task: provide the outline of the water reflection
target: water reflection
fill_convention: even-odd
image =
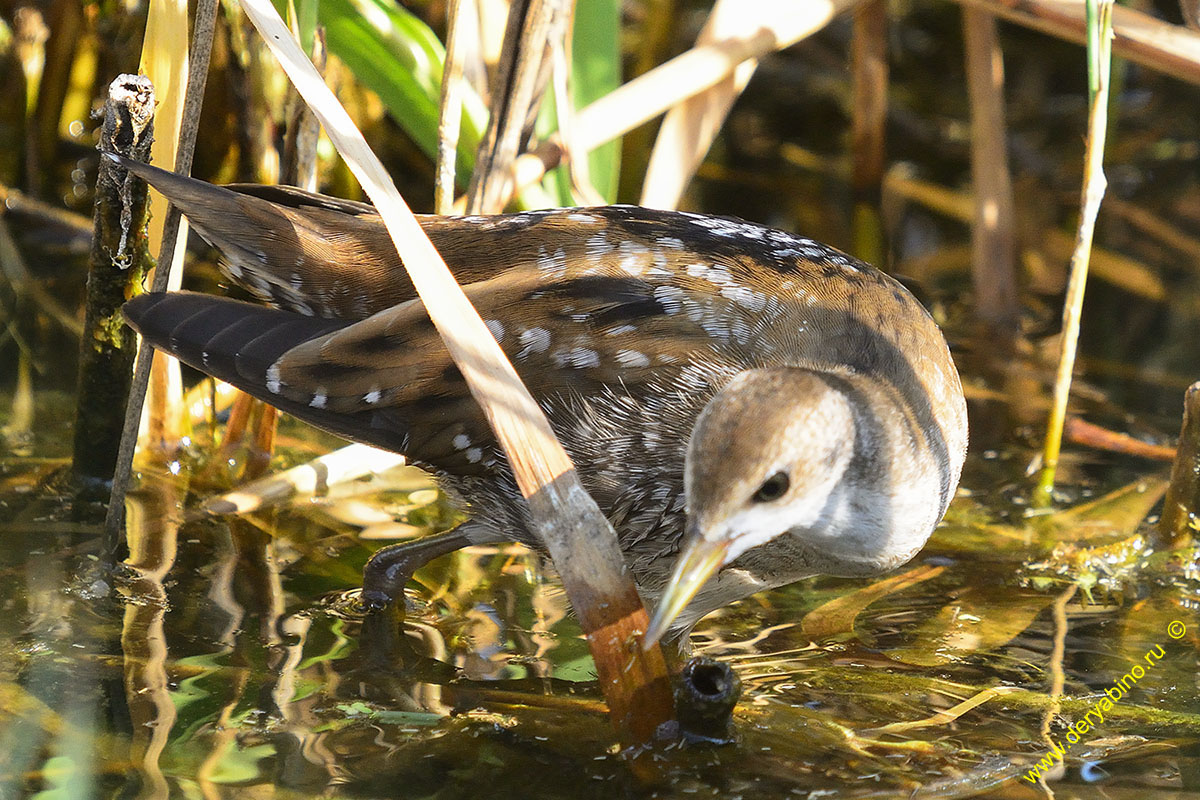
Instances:
[[[1087,708],[1152,647],[1166,654],[1075,749],[1054,786],[1057,797],[1086,797],[1121,786],[1193,789],[1200,780],[1198,554],[1147,554],[1137,526],[1152,501],[1153,480],[1122,483],[1120,469],[1093,480],[1094,503],[1047,517],[1025,517],[1014,476],[1023,451],[1008,444],[970,462],[968,487],[1016,487],[963,494],[919,560],[877,583],[823,577],[730,606],[702,622],[692,639],[695,650],[733,664],[746,686],[733,747],[658,751],[631,765],[611,749],[612,734],[593,686],[591,662],[560,587],[534,554],[515,546],[470,549],[438,560],[417,573],[404,619],[364,619],[356,599],[362,565],[385,536],[446,527],[456,513],[430,501],[428,480],[415,473],[393,471],[241,517],[199,517],[190,510],[212,491],[198,487],[188,471],[148,470],[130,501],[130,560],[113,574],[88,555],[98,550],[99,528],[70,518],[51,496],[17,506],[0,552],[0,639],[8,644],[0,665],[0,796],[157,797],[472,796],[602,797],[836,793],[842,797],[1031,796],[1022,776]],[[5,474],[5,503],[47,471],[33,461],[23,477]],[[1170,640],[1163,631],[1172,619],[1185,622],[1190,635]]]

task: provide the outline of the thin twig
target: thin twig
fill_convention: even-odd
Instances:
[[[1088,0],[1089,9],[1094,9],[1094,24],[1089,27],[1094,34],[1088,38],[1090,104],[1081,205],[1081,214],[1064,305],[1063,326],[1060,359],[1055,384],[1054,403],[1049,421],[1043,452],[1043,465],[1034,497],[1036,505],[1049,505],[1052,494],[1077,347],[1089,258],[1096,219],[1106,186],[1103,168],[1103,157],[1106,135],[1111,59],[1112,0]]]
[[[1129,435],[1107,429],[1075,416],[1068,416],[1065,425],[1064,434],[1068,441],[1095,449],[1159,461],[1171,461],[1175,458],[1176,448],[1146,442]]]

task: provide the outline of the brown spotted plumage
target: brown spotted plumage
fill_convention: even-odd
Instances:
[[[892,568],[914,556],[943,514],[956,488],[966,444],[966,415],[959,379],[940,331],[918,302],[892,278],[821,243],[747,222],[695,214],[615,206],[484,217],[421,218],[422,225],[545,412],[589,490],[613,523],[639,586],[649,600],[662,599],[655,632],[685,629],[706,612],[751,593],[817,573],[864,575]],[[189,293],[139,296],[125,307],[129,321],[156,346],[289,412],[353,440],[399,451],[436,471],[446,489],[471,507],[472,521],[432,542],[421,558],[473,542],[513,539],[532,544],[525,509],[502,453],[415,294],[379,218],[370,206],[279,187],[217,187],[143,166],[131,167],[180,206],[200,234],[223,251],[229,276],[277,309]],[[413,564],[396,568],[385,553],[368,573],[368,587],[393,593]]]

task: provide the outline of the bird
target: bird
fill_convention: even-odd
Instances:
[[[967,415],[960,379],[942,331],[919,301],[897,280],[849,255],[809,238],[730,217],[614,205],[483,216],[418,216],[419,222],[539,404],[587,488],[616,531],[623,556],[645,601],[656,608],[645,638],[682,640],[702,616],[752,594],[819,574],[869,578],[908,562],[922,548],[955,494],[967,446]],[[266,305],[190,292],[144,293],[124,305],[125,319],[152,345],[293,415],[348,439],[402,453],[434,474],[443,491],[470,516],[458,528],[378,550],[364,572],[363,599],[374,610],[395,603],[416,566],[469,544],[515,541],[539,547],[510,466],[419,300],[376,210],[370,205],[279,186],[215,185],[122,159],[123,166],[161,191],[222,256],[222,271]]]

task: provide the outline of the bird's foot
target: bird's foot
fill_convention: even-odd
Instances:
[[[364,567],[361,600],[368,614],[377,613],[393,606],[403,610],[403,594],[405,586],[416,570],[435,558],[462,548],[472,542],[456,529],[413,540],[386,546],[375,552]]]

